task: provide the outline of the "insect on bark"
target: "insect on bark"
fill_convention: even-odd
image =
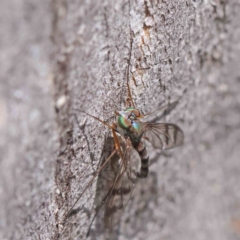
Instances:
[[[115,177],[111,187],[108,192],[105,199],[105,224],[107,228],[111,228],[120,221],[123,212],[129,201],[136,182],[136,178],[145,178],[148,176],[149,168],[149,158],[146,147],[145,141],[149,141],[156,149],[170,149],[182,145],[184,138],[183,132],[177,125],[170,123],[161,123],[145,122],[141,120],[149,114],[143,114],[136,108],[132,98],[128,79],[127,84],[128,96],[126,109],[119,111],[115,111],[116,121],[111,125],[95,116],[85,113],[87,115],[103,124],[111,130],[114,141],[114,150],[99,169],[78,197],[64,218],[64,222],[72,211],[77,203],[89,187],[93,182],[95,178],[112,158],[117,154],[119,158]],[[139,156],[140,164],[140,168],[137,170],[133,167],[132,160],[134,153]]]

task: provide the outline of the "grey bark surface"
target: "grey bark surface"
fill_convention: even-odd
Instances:
[[[0,6],[0,35],[1,82],[0,95],[0,239],[85,239],[89,230],[88,239],[135,239],[198,240],[212,239],[223,240],[240,238],[240,74],[239,68],[240,58],[240,4],[238,0],[228,1],[213,0],[205,1],[174,0],[170,1],[109,1],[70,1],[2,0]],[[138,109],[146,113],[179,99],[175,108],[160,121],[178,124],[185,132],[185,142],[182,147],[163,152],[149,148],[151,165],[148,178],[140,180],[120,222],[112,231],[105,229],[102,217],[103,207],[88,230],[97,208],[102,203],[106,174],[101,174],[76,205],[74,212],[63,225],[63,218],[102,162],[111,152],[112,141],[110,131],[104,125],[85,115],[84,111],[105,120],[113,116],[115,110],[123,109],[127,95],[126,82],[128,65],[131,91]],[[158,120],[161,113],[157,112],[150,120]]]

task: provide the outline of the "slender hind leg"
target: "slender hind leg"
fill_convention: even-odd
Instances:
[[[62,223],[64,224],[78,202],[86,191],[92,184],[94,180],[99,174],[106,165],[114,155],[116,153],[118,153],[122,159],[123,155],[121,149],[116,133],[116,126],[113,124],[112,126],[108,124],[104,121],[96,117],[86,113],[85,114],[97,120],[112,130],[112,134],[113,134],[115,148],[114,150],[107,159],[104,163],[97,171],[91,179],[78,197],[73,204],[64,217]]]

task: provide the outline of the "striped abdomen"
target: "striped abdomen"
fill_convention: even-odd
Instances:
[[[140,170],[137,174],[137,177],[142,178],[146,178],[148,176],[149,168],[148,170],[149,162],[149,157],[147,153],[146,147],[144,143],[140,141],[140,143],[135,147],[134,147],[135,149],[138,153],[141,159],[141,165]]]

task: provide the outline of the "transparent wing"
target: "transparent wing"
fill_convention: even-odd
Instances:
[[[113,184],[109,193],[106,204],[105,215],[105,223],[106,227],[111,228],[118,223],[119,223],[125,209],[132,195],[136,181],[136,172],[133,159],[134,155],[134,150],[127,148],[120,162],[119,169],[116,176]]]
[[[184,136],[183,132],[177,125],[169,123],[153,123],[148,122],[144,123],[144,135],[145,139],[149,140],[155,148],[166,149],[170,149],[183,144]]]

